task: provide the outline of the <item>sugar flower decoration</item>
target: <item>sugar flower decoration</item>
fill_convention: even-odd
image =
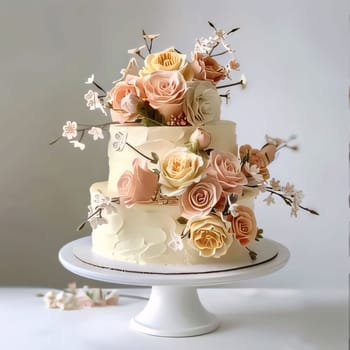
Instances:
[[[72,121],[67,121],[65,125],[63,127],[63,131],[62,136],[70,140],[76,137],[77,135],[77,124],[75,121],[71,122]]]
[[[88,131],[88,135],[89,134],[93,136],[93,140],[95,141],[99,139],[104,139],[104,137],[102,129],[98,127],[93,127]]]
[[[85,101],[86,99],[86,104],[89,109],[92,110],[100,109],[103,114],[106,115],[107,115],[103,105],[101,104],[98,93],[92,90],[89,90],[84,96]]]
[[[94,83],[94,74],[93,74],[89,77],[88,77],[87,81],[84,83],[87,84],[89,85]]]
[[[98,288],[89,288],[87,285],[82,288],[77,288],[75,283],[71,283],[66,290],[62,291],[49,291],[43,295],[43,299],[45,304],[47,308],[53,309],[70,310],[76,310],[88,307],[101,306],[118,305],[118,294],[116,290],[105,290]]]
[[[78,148],[83,151],[85,148],[85,144],[75,140],[71,141],[69,141],[72,145],[73,143],[74,148]]]
[[[169,248],[176,252],[176,251],[180,251],[183,250],[184,247],[183,240],[180,235],[179,235],[175,232],[174,231],[171,235],[171,239],[168,244]]]
[[[269,207],[271,204],[275,204],[275,199],[272,194],[270,194],[263,200]]]
[[[245,75],[243,73],[241,76],[241,84],[242,88],[245,88],[247,85],[247,79]]]
[[[120,131],[121,132],[117,132],[114,136],[115,142],[114,140],[113,144],[112,144],[115,151],[122,151],[126,145],[127,139],[128,134]]]
[[[257,193],[267,193],[264,202],[268,205],[274,204],[277,197],[291,208],[291,216],[296,216],[300,208],[318,216],[316,211],[302,206],[303,193],[295,188],[291,183],[282,184],[274,178],[270,179],[270,163],[276,159],[279,151],[283,148],[297,150],[297,146],[288,144],[294,137],[285,140],[267,135],[265,144],[260,148],[254,148],[249,145],[240,145],[238,158],[236,147],[224,150],[216,146],[226,144],[215,131],[216,138],[212,140],[209,132],[211,124],[220,120],[221,102],[230,100],[230,88],[234,86],[247,87],[247,77],[239,72],[240,65],[233,50],[227,40],[230,34],[236,32],[239,28],[229,30],[219,29],[212,23],[208,22],[213,31],[212,36],[197,38],[192,55],[183,53],[173,47],[157,52],[152,52],[153,41],[160,35],[142,32],[143,45],[137,45],[127,53],[137,56],[130,59],[126,67],[120,70],[121,75],[109,90],[105,89],[95,81],[95,75],[91,74],[84,83],[90,87],[84,97],[87,107],[93,111],[99,109],[107,117],[106,109],[110,109],[110,120],[91,125],[69,121],[63,126],[63,133],[49,144],[54,143],[65,137],[76,149],[85,150],[83,138],[90,134],[94,141],[102,139],[108,128],[112,131],[109,152],[127,152],[122,155],[114,155],[123,162],[134,152],[135,156],[131,166],[124,163],[118,178],[108,185],[114,186],[115,197],[109,197],[100,192],[91,193],[92,200],[86,220],[78,227],[79,231],[88,221],[93,229],[109,223],[110,216],[124,206],[128,208],[134,205],[173,205],[178,214],[176,227],[170,229],[167,241],[168,248],[176,252],[184,249],[184,245],[192,247],[203,257],[219,258],[228,252],[233,240],[246,248],[253,261],[257,254],[246,246],[252,241],[261,239],[262,230],[257,228],[256,220],[250,204]],[[89,306],[107,304],[107,299],[99,289],[79,291],[74,285],[63,292],[50,292],[44,297],[48,307],[71,309],[78,305]],[[148,140],[141,134],[139,140],[131,136],[133,129],[141,127],[165,127],[164,132],[156,130],[156,135],[169,141],[166,147],[148,146]],[[182,136],[173,140],[171,127],[181,127]],[[232,81],[231,74],[241,75],[240,79]],[[121,123],[123,127],[110,128]]]

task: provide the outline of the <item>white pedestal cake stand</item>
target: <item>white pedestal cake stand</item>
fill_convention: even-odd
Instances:
[[[228,264],[201,266],[174,266],[140,265],[107,259],[94,254],[91,249],[91,237],[85,237],[67,244],[59,251],[59,260],[66,269],[76,274],[90,279],[114,283],[142,286],[152,286],[151,296],[143,311],[134,317],[131,321],[130,326],[133,330],[151,335],[169,337],[182,337],[200,335],[214,331],[219,325],[217,318],[206,310],[200,302],[197,292],[197,287],[211,286],[230,283],[234,281],[253,278],[271,273],[283,267],[289,259],[289,250],[282,245],[272,240],[264,239],[259,242],[260,249],[257,259],[253,262],[232,265]]]

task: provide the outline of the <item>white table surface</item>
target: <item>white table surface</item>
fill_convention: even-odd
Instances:
[[[163,338],[134,333],[128,327],[129,320],[144,308],[150,289],[119,289],[120,303],[116,306],[67,311],[47,309],[42,299],[35,296],[40,292],[46,292],[46,289],[32,288],[0,288],[0,349],[5,350],[54,350],[58,349],[73,350],[146,349],[179,350],[190,349],[275,350],[337,350],[348,349],[348,292],[335,290],[312,291],[284,289],[239,289],[225,288],[199,289],[199,296],[204,306],[218,317],[221,323],[219,329],[213,333],[189,338]],[[136,298],[128,296],[141,296]]]

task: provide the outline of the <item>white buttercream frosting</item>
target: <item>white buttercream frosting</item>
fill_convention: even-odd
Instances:
[[[247,251],[234,241],[225,255],[218,258],[201,257],[187,238],[181,238],[186,226],[184,223],[180,224],[177,219],[181,216],[179,205],[176,200],[170,204],[160,204],[156,203],[144,204],[136,204],[127,209],[123,204],[112,203],[115,210],[101,210],[101,216],[106,219],[107,223],[99,225],[92,231],[92,248],[95,253],[113,259],[142,264],[150,263],[187,265],[194,264],[218,264],[247,259]],[[139,156],[132,146],[151,158],[154,151],[160,159],[170,150],[176,147],[183,147],[195,129],[194,127],[165,127],[119,126],[111,125],[110,130],[111,136],[108,149],[109,163],[109,177],[108,182],[93,183],[90,190],[92,205],[96,207],[95,199],[101,197],[113,198],[118,196],[117,184],[120,177],[126,170],[132,170],[132,165],[134,158]],[[211,142],[209,148],[218,149],[222,151],[237,154],[237,149],[234,123],[227,121],[218,121],[203,127],[211,136]],[[245,205],[252,208],[256,193],[254,191],[239,200],[239,204]],[[149,169],[156,168],[156,164],[148,162]]]

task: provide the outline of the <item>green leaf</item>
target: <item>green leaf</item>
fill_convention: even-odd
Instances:
[[[177,222],[183,225],[187,224],[188,220],[187,219],[183,217],[179,217],[177,220]]]
[[[151,163],[158,163],[159,159],[159,157],[155,152],[151,152],[151,155],[153,159],[153,162]]]
[[[257,257],[257,253],[251,250],[250,249],[249,254],[250,258],[254,261],[255,261]]]
[[[93,300],[93,293],[90,291],[86,291],[86,295],[91,299]]]
[[[143,125],[148,127],[151,126],[155,126],[164,125],[162,115],[158,112],[159,111],[154,109],[146,102],[140,102],[137,106],[137,112],[140,116],[142,120]]]

